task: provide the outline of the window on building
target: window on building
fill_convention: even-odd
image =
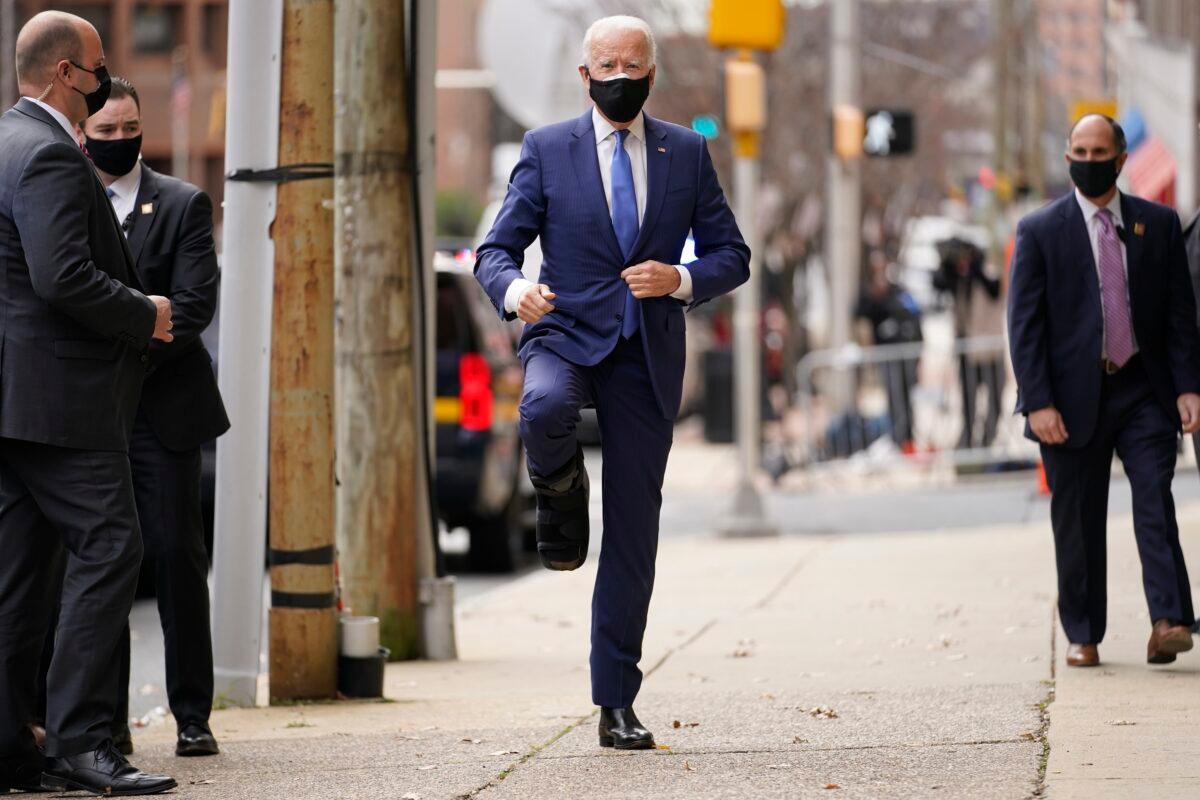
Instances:
[[[132,23],[131,38],[135,52],[142,54],[158,54],[171,53],[178,41],[181,16],[181,9],[177,6],[152,5],[141,3],[135,7]]]
[[[210,56],[215,63],[224,64],[227,57],[228,8],[224,5],[210,5],[204,7],[203,16],[203,44],[204,52]]]

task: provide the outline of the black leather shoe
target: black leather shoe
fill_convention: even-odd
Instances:
[[[654,749],[655,745],[653,735],[641,724],[632,708],[612,708],[602,707],[599,722],[599,743],[601,747],[612,747],[618,750]]]
[[[122,729],[114,733],[113,740],[114,745],[122,755],[128,756],[133,754],[134,748],[130,728],[127,726]]]
[[[584,463],[583,450],[579,448],[574,459],[553,475],[546,477],[530,476],[535,489],[537,506],[536,523],[537,550],[543,565],[549,570],[566,571],[578,569],[585,561],[589,546],[589,500],[590,484]]]
[[[176,755],[182,757],[207,756],[217,755],[219,751],[218,743],[206,724],[200,723],[189,723],[181,727],[178,733]]]
[[[81,790],[104,796],[127,796],[157,794],[176,788],[177,782],[168,776],[151,775],[144,773],[132,766],[109,740],[98,749],[71,756],[47,758],[42,777],[42,788],[51,791],[60,792]]]
[[[10,790],[25,792],[42,792],[41,779],[45,759],[41,752],[36,750],[32,750],[25,754],[0,758],[0,795],[6,794]]]

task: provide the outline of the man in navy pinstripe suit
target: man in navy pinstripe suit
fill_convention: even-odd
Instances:
[[[620,749],[651,749],[655,742],[631,709],[642,679],[638,666],[654,574],[662,483],[680,401],[685,349],[684,310],[729,292],[748,278],[749,253],[719,184],[703,138],[687,129],[650,118],[641,111],[655,77],[655,43],[648,25],[635,17],[609,17],[594,23],[585,36],[580,76],[596,106],[581,117],[528,132],[494,226],[477,251],[476,276],[501,315],[526,322],[520,349],[526,372],[519,422],[538,502],[537,533],[540,558],[549,569],[572,570],[583,564],[588,548],[588,480],[575,434],[581,406],[595,404],[603,443],[603,541],[593,600],[591,667],[593,701],[601,707],[599,744]],[[524,280],[520,269],[526,247],[539,236],[544,257],[539,284]],[[678,262],[690,231],[698,259],[685,267]]]

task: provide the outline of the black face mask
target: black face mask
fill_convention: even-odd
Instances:
[[[133,170],[137,163],[144,137],[140,134],[132,138],[103,140],[86,137],[87,151],[94,165],[99,169],[109,175],[118,177],[126,175]]]
[[[1116,165],[1117,159],[1115,158],[1103,161],[1088,161],[1071,159],[1069,167],[1069,173],[1073,182],[1084,196],[1090,198],[1100,197],[1107,193],[1116,183],[1118,172]]]
[[[89,70],[72,61],[72,65],[81,70],[94,75],[99,83],[97,89],[90,93],[85,93],[72,86],[71,88],[81,94],[85,100],[89,118],[103,108],[109,97],[111,90],[111,80],[106,67],[102,66],[94,70]]]
[[[589,94],[605,117],[614,122],[627,123],[633,120],[641,110],[649,94],[650,88],[650,78],[648,74],[639,80],[626,77],[617,77],[602,81],[591,79]]]

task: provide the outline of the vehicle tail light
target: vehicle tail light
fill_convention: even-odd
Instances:
[[[462,428],[472,431],[485,431],[491,429],[493,410],[493,395],[491,383],[491,370],[485,358],[477,353],[467,353],[460,358],[460,403],[461,407],[460,424]]]

